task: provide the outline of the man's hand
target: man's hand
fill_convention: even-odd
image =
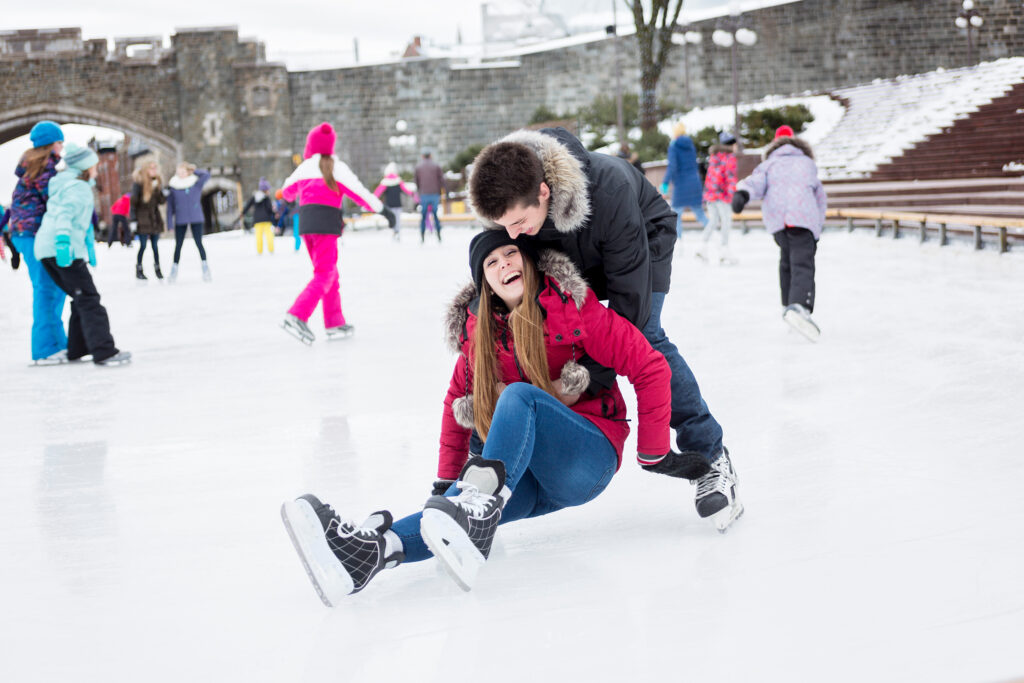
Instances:
[[[643,470],[668,476],[686,479],[693,481],[707,474],[710,470],[710,464],[698,453],[689,451],[681,453],[670,451],[663,455],[649,455],[638,453],[637,460]]]
[[[552,382],[554,388],[557,396],[562,403],[568,407],[570,407],[577,403],[581,394],[568,394],[564,393],[561,379],[560,378]]]
[[[444,495],[455,481],[448,479],[438,479],[433,482],[432,495],[439,496]]]

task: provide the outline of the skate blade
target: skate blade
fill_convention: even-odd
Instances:
[[[787,322],[790,326],[809,340],[813,342],[817,342],[820,335],[820,330],[813,322],[805,318],[795,311],[787,311],[783,316],[785,322]]]
[[[339,563],[328,545],[321,523],[312,507],[306,501],[286,501],[281,508],[281,516],[292,543],[315,590],[323,603],[329,607],[334,607],[339,601],[352,592],[354,585],[346,572],[329,571],[325,568]]]
[[[329,341],[338,340],[342,340],[350,338],[354,335],[354,330],[351,331],[331,333],[327,333],[326,336]]]
[[[63,365],[68,363],[69,361],[65,360],[53,361],[49,361],[45,359],[40,359],[35,361],[28,365],[28,367],[46,367]]]
[[[280,327],[292,336],[308,346],[312,345],[314,339],[302,334],[301,332],[290,326],[286,322],[281,322]]]
[[[734,499],[733,505],[724,508],[710,517],[711,520],[720,534],[726,533],[733,523],[743,515],[745,509],[743,505],[738,499]]]
[[[448,574],[463,591],[470,591],[480,569],[486,560],[465,533],[451,517],[437,509],[427,509],[423,511],[420,530],[423,540]]]

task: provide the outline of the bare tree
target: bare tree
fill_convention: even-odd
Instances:
[[[645,131],[652,129],[656,126],[658,115],[656,92],[657,85],[663,70],[667,64],[669,53],[672,47],[672,35],[682,8],[684,0],[650,0],[651,10],[649,18],[645,18],[642,0],[623,0],[633,15],[640,56],[641,72],[641,87],[640,106],[641,129]]]

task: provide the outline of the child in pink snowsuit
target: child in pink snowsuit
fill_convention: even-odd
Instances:
[[[303,161],[283,184],[282,197],[289,202],[298,197],[301,235],[313,264],[314,276],[288,311],[282,327],[305,343],[312,343],[314,336],[307,323],[318,303],[322,302],[325,329],[328,337],[347,337],[353,333],[354,327],[346,323],[342,310],[339,281],[337,240],[343,230],[342,203],[346,196],[369,211],[381,212],[382,202],[365,188],[348,166],[334,155],[336,135],[331,125],[325,122],[313,128],[308,134]]]

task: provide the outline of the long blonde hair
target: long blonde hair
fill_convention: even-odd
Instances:
[[[142,193],[142,201],[148,203],[152,197],[155,187],[152,181],[156,180],[156,188],[161,187],[161,179],[159,175],[154,178],[150,177],[147,171],[151,164],[157,164],[155,156],[147,155],[136,160],[135,167],[132,175],[133,181],[140,185]]]
[[[52,153],[54,142],[44,146],[29,148],[23,155],[20,163],[25,169],[23,176],[23,180],[32,180],[39,176],[45,168],[49,160]]]
[[[524,294],[522,301],[510,313],[509,322],[517,363],[530,383],[557,398],[551,379],[544,338],[544,315],[535,297],[540,280],[540,274],[532,260],[523,253],[523,272]],[[497,298],[484,278],[482,278],[476,326],[471,351],[474,375],[473,398],[474,426],[482,439],[486,439],[499,395],[497,384],[500,380],[497,367],[496,334],[493,316]]]

